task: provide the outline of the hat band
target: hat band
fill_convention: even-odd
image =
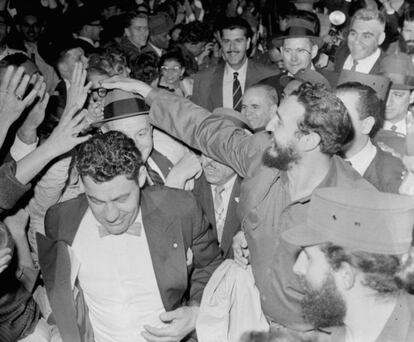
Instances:
[[[141,113],[148,110],[147,108],[141,108],[138,102],[134,99],[124,99],[120,100],[117,100],[104,106],[104,119],[120,117],[127,115],[131,115]]]

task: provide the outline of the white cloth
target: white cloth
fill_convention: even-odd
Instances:
[[[233,342],[238,341],[243,333],[251,331],[269,331],[269,326],[261,308],[259,291],[256,287],[250,264],[246,270],[237,265],[234,260],[227,259],[217,268],[211,277],[204,290],[198,318],[196,324],[197,337],[199,342]]]
[[[157,55],[159,57],[161,57],[163,53],[163,50],[159,48],[153,44],[149,42],[148,41],[148,45],[150,45]]]
[[[245,91],[246,76],[247,72],[248,58],[239,70],[234,70],[226,63],[224,71],[223,80],[223,107],[229,108],[233,108],[233,86],[234,72],[238,72],[238,79],[240,83],[243,95]]]
[[[174,165],[190,150],[181,143],[169,135],[159,130],[154,127],[153,134],[154,148],[159,152],[169,159]]]
[[[396,127],[395,133],[396,132],[402,134],[405,136],[407,133],[406,120],[405,118],[395,123],[393,123],[391,122],[386,120],[384,123],[383,128],[385,130],[392,130],[391,127],[395,125]]]
[[[359,60],[355,70],[357,72],[364,73],[368,74],[371,70],[376,62],[380,56],[381,52],[379,48],[373,53],[373,54],[363,59]],[[350,54],[345,61],[343,68],[345,70],[351,70],[351,69],[353,65],[354,61],[351,55],[352,54]]]
[[[223,186],[225,191],[221,192],[223,202],[223,213],[224,217],[223,218],[223,222],[225,222],[227,213],[227,211],[230,199],[233,188],[237,175],[235,175],[227,181]],[[215,197],[215,190],[217,186],[213,185],[211,185],[211,189],[213,198]],[[221,242],[221,239],[223,231],[217,231],[218,235],[218,241]],[[218,213],[217,213],[215,209],[215,214],[216,224],[219,220]]]
[[[10,150],[10,154],[15,161],[19,161],[20,160],[30,153],[35,150],[39,141],[38,137],[35,142],[32,144],[27,144],[22,141],[18,136],[17,134],[16,134],[14,142]]]
[[[110,235],[100,238],[98,228],[99,224],[89,208],[82,220],[71,248],[73,253],[71,259],[76,258],[79,266],[78,277],[87,304],[96,342],[146,342],[141,335],[144,325],[162,327],[163,325],[158,316],[165,311],[156,280],[149,249],[144,228],[140,237],[128,234]],[[142,223],[141,212],[135,221]]]
[[[351,158],[347,159],[351,163],[353,168],[362,176],[364,174],[374,158],[375,158],[377,152],[377,148],[373,145],[370,139],[369,139],[367,143],[363,149],[353,156]]]

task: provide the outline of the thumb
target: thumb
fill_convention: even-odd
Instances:
[[[159,317],[162,322],[167,323],[168,323],[172,321],[176,318],[176,311],[174,310],[175,311],[170,311],[161,313]]]

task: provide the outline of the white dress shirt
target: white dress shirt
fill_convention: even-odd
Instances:
[[[223,203],[224,211],[223,210],[224,216],[224,221],[225,223],[228,208],[231,195],[233,188],[237,175],[235,175],[227,181],[223,186],[224,190],[221,194],[223,199]],[[217,186],[213,185],[211,185],[211,189],[213,198],[214,200],[215,194],[215,190]],[[218,237],[218,241],[221,242],[222,234],[224,232],[220,231],[222,232],[217,232],[219,236]],[[216,210],[215,213],[216,222],[218,222],[218,216]]]
[[[395,125],[396,127],[395,132],[399,133],[405,136],[407,133],[406,119],[404,117],[404,119],[399,121],[395,123],[385,120],[383,127],[384,130],[389,130],[394,131],[390,128]]]
[[[368,74],[371,70],[376,62],[380,56],[381,52],[379,48],[373,53],[373,54],[363,59],[359,60],[355,70],[357,72],[364,73]],[[345,70],[351,70],[354,61],[351,55],[352,54],[350,54],[345,61],[343,68]]]
[[[223,78],[223,107],[228,108],[233,108],[233,86],[234,72],[238,72],[238,79],[240,83],[243,95],[245,91],[246,76],[247,72],[248,58],[239,70],[233,70],[226,62],[225,66]]]
[[[144,325],[162,327],[163,323],[159,320],[159,315],[165,311],[157,283],[144,228],[139,236],[129,234],[111,235],[100,237],[98,229],[98,223],[89,208],[82,220],[71,248],[72,255],[71,259],[75,258],[79,266],[77,275],[84,294],[96,342],[144,342],[145,340],[141,335]],[[142,223],[141,212],[135,221]]]
[[[370,138],[364,148],[355,155],[347,160],[351,163],[353,168],[362,176],[363,176],[366,171],[374,158],[375,158],[377,152],[377,148],[373,145]]]

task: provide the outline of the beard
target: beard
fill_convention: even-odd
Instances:
[[[343,298],[337,288],[333,276],[329,273],[319,290],[311,289],[308,285],[304,285],[306,289],[304,297],[301,303],[302,305],[302,313],[306,322],[310,323],[317,328],[323,328],[343,325],[346,312],[346,304]]]
[[[265,166],[278,169],[282,171],[287,171],[292,168],[292,166],[298,162],[301,158],[297,150],[293,144],[289,144],[285,147],[279,146],[274,141],[274,146],[269,147],[265,150],[262,158],[262,162]]]

